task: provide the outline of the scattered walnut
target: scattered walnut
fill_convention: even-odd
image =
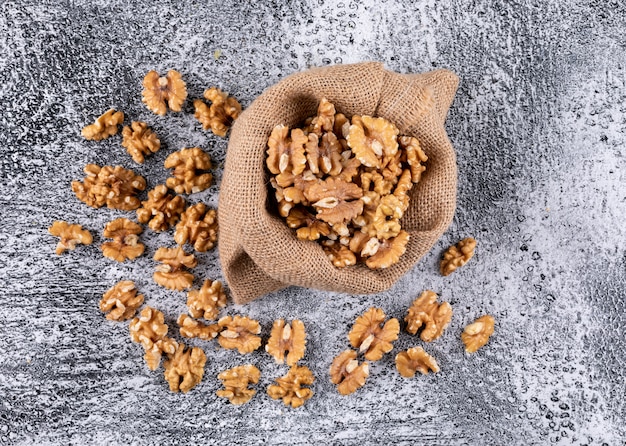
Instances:
[[[146,155],[157,152],[160,148],[160,141],[155,133],[149,128],[145,122],[132,121],[131,126],[125,126],[122,131],[122,146],[125,147],[128,153],[136,163],[144,163]]]
[[[349,266],[355,265],[357,261],[356,257],[352,251],[347,247],[339,243],[335,242],[325,243],[323,247],[324,251],[335,267],[341,268]]]
[[[221,318],[218,322],[219,326],[224,330],[220,332],[218,339],[219,344],[224,348],[229,349],[237,349],[242,354],[247,354],[259,348],[261,344],[261,337],[259,336],[261,329],[259,322],[247,317],[242,317],[238,315],[234,317],[228,316]]]
[[[137,218],[140,223],[147,223],[150,228],[155,231],[165,231],[175,224],[179,219],[185,208],[185,200],[182,196],[168,194],[168,188],[164,185],[157,185],[152,191],[148,192],[148,200],[141,203],[143,207],[137,210]]]
[[[131,338],[133,342],[140,343],[145,351],[144,358],[150,370],[155,370],[159,365],[163,353],[173,354],[178,346],[176,341],[167,337],[168,327],[164,322],[164,317],[163,313],[151,307],[145,307],[141,312],[139,318],[135,317],[130,323],[129,328]]]
[[[399,332],[399,324],[398,320],[394,318],[390,319],[382,325],[385,320],[385,314],[382,309],[372,307],[356,319],[355,323],[348,335],[351,345],[359,350],[359,352],[364,353],[365,358],[371,361],[377,361],[381,359],[383,355],[393,349],[393,341],[397,340]]]
[[[136,196],[139,192],[144,190],[146,186],[146,182],[144,178],[136,174],[131,170],[127,170],[120,166],[105,166],[101,167],[94,164],[89,164],[83,169],[86,175],[84,182],[72,181],[72,189],[75,193],[78,199],[82,201],[89,206],[99,208],[106,204],[107,207],[122,210],[132,210],[137,209],[140,205],[140,201]]]
[[[192,148],[185,148],[177,152],[170,154],[165,160],[164,165],[166,169],[174,168],[173,177],[167,178],[166,183],[167,187],[179,194],[185,193],[187,194],[200,192],[208,188],[211,184],[213,178],[211,173],[205,171],[212,168],[210,156],[200,148],[196,147]]]
[[[327,222],[332,225],[346,222],[360,214],[363,209],[363,201],[357,200],[363,196],[363,190],[358,186],[354,184],[330,177],[326,180],[312,185],[305,191],[305,195],[308,199],[318,211],[317,218]]]
[[[153,278],[156,283],[169,289],[180,291],[191,287],[194,279],[194,275],[183,268],[194,268],[197,264],[197,260],[193,254],[187,254],[181,247],[173,248],[160,247],[154,255],[154,260],[163,263],[157,266]]]
[[[78,224],[70,224],[64,221],[55,221],[48,230],[51,235],[60,238],[55,251],[57,255],[60,255],[67,250],[74,250],[77,244],[82,244],[87,245],[91,244],[93,240],[92,236],[88,230],[82,229],[82,226]]]
[[[121,281],[104,293],[99,305],[101,311],[106,314],[106,319],[117,321],[121,321],[129,319],[135,315],[136,311],[144,302],[144,295],[138,294],[134,282],[130,281]]]
[[[161,116],[165,115],[168,107],[175,112],[181,112],[182,105],[187,97],[187,92],[186,85],[182,78],[181,74],[175,70],[170,70],[165,77],[160,77],[158,73],[154,70],[147,73],[143,81],[143,85],[142,100],[152,112]]]
[[[207,325],[195,320],[187,315],[181,314],[178,319],[177,322],[180,328],[180,332],[181,336],[191,338],[199,338],[205,340],[209,340],[213,339],[217,336],[221,329],[218,324]]]
[[[111,259],[119,262],[123,262],[127,259],[133,260],[143,254],[144,250],[144,245],[140,243],[138,235],[144,230],[140,225],[125,218],[119,218],[110,222],[105,226],[103,235],[107,238],[112,238],[114,241],[102,243],[101,248],[104,256]]]
[[[437,303],[437,294],[429,290],[425,290],[418,298],[414,300],[404,321],[407,323],[406,331],[414,335],[423,327],[420,337],[424,342],[430,342],[440,337],[450,322],[452,317],[452,308],[448,302],[444,302],[440,304]]]
[[[96,119],[94,123],[86,126],[82,129],[81,134],[85,139],[99,141],[105,139],[118,133],[118,125],[122,125],[124,118],[124,113],[120,111],[116,112],[113,108],[109,110]]]
[[[422,347],[413,347],[401,352],[396,355],[395,361],[398,372],[404,377],[410,378],[415,376],[416,371],[420,371],[424,375],[428,374],[429,371],[436,373],[440,371],[438,364],[434,358],[424,351]]]
[[[285,359],[285,352],[287,352],[286,365],[293,366],[304,356],[306,344],[306,337],[305,328],[303,322],[299,320],[293,320],[291,324],[286,323],[282,318],[274,322],[270,337],[265,347],[266,351],[273,356],[277,364],[282,364]]]
[[[317,240],[322,236],[328,236],[331,231],[330,226],[325,222],[318,219],[312,214],[302,207],[298,207],[291,209],[286,219],[287,225],[291,228],[297,229],[296,235],[299,239],[306,240]]]
[[[420,181],[422,173],[427,169],[421,164],[428,160],[428,158],[422,149],[419,142],[415,137],[402,136],[398,137],[398,141],[404,152],[406,157],[406,161],[409,166],[411,175],[411,181],[416,184]]]
[[[387,240],[383,240],[380,244],[378,249],[375,254],[368,258],[366,262],[367,266],[373,269],[381,269],[386,268],[398,262],[401,255],[405,252],[407,244],[409,240],[409,235],[406,231],[401,230],[397,237],[391,238]]]
[[[460,337],[465,345],[466,352],[473,353],[483,346],[486,345],[490,337],[494,331],[495,319],[489,315],[484,315],[477,319],[470,325],[466,326]]]
[[[383,156],[395,156],[398,149],[397,136],[399,132],[397,128],[390,122],[382,118],[375,118],[368,116],[353,117],[352,124],[349,129],[349,133],[346,138],[348,145],[362,164],[368,167],[378,168],[381,167],[381,160]]]
[[[284,404],[293,408],[297,408],[301,406],[309,399],[313,396],[313,391],[309,388],[301,387],[305,385],[311,385],[315,379],[310,369],[305,366],[294,366],[289,369],[288,373],[284,376],[276,379],[276,384],[268,386],[267,391],[268,395],[273,399],[282,399]]]
[[[357,359],[357,352],[353,350],[346,350],[338,355],[333,361],[329,371],[331,382],[337,385],[338,392],[342,395],[348,395],[354,392],[365,384],[366,379],[369,375],[369,366],[367,362],[363,362],[360,366]]]
[[[444,254],[440,264],[440,271],[442,275],[446,276],[450,274],[460,267],[464,265],[473,257],[476,244],[476,240],[470,237],[458,242],[455,246],[451,246]]]
[[[217,396],[229,399],[232,405],[240,405],[249,401],[255,394],[256,390],[248,388],[249,385],[258,383],[260,376],[260,370],[253,365],[242,365],[226,370],[220,373],[218,377],[223,383],[224,388],[216,392]]]
[[[217,241],[218,224],[217,217],[217,211],[214,209],[210,209],[203,203],[199,203],[189,207],[182,213],[180,222],[177,224],[174,238],[177,244],[182,245],[186,243],[192,244],[197,252],[204,252],[212,249]]]
[[[219,313],[219,308],[225,307],[227,302],[227,297],[223,289],[221,281],[212,281],[207,278],[200,290],[192,290],[188,292],[187,305],[190,313],[194,318],[198,318],[202,317],[208,320],[212,320],[216,319]]]
[[[268,156],[266,163],[269,170],[274,174],[284,173],[287,172],[297,176],[305,170],[307,160],[305,154],[305,146],[308,142],[308,138],[301,129],[293,129],[289,135],[289,128],[282,124],[275,127],[272,131],[269,138],[267,152]]]
[[[198,347],[187,347],[183,344],[179,344],[174,353],[168,355],[168,359],[164,363],[164,375],[169,384],[171,392],[176,392],[180,391],[186,393],[198,384],[202,379],[204,372],[204,368],[206,361],[206,356],[203,350]]]
[[[211,129],[214,134],[218,136],[225,137],[229,127],[231,126],[234,120],[238,118],[242,108],[238,101],[233,97],[222,91],[214,87],[204,91],[204,98],[212,102],[211,107],[207,106],[201,99],[194,100],[195,112],[195,116],[200,122],[205,130]]]

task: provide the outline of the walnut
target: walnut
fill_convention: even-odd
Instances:
[[[271,133],[268,142],[267,156],[266,164],[271,173],[276,174],[286,172],[298,175],[302,173],[305,169],[307,160],[305,154],[305,146],[308,142],[308,138],[301,129],[293,129],[289,134],[289,128],[282,124],[276,126]]]
[[[464,265],[473,257],[476,244],[476,239],[469,237],[458,242],[455,246],[451,246],[444,254],[440,264],[440,271],[442,275],[446,276],[452,273],[459,267]]]
[[[210,209],[203,203],[199,203],[189,207],[182,213],[180,222],[177,224],[174,238],[177,244],[182,245],[186,243],[192,244],[195,250],[199,252],[204,252],[213,248],[217,241],[218,224],[217,217],[217,211],[214,209]]]
[[[218,324],[207,325],[195,320],[187,315],[181,314],[178,319],[177,322],[180,328],[180,332],[181,336],[191,338],[198,338],[204,340],[209,340],[213,339],[217,336],[221,329]]]
[[[258,321],[237,315],[234,317],[228,316],[221,318],[218,322],[219,326],[223,328],[218,338],[218,342],[223,348],[230,349],[237,349],[242,354],[247,354],[259,348],[261,344],[261,338],[259,335],[262,330]]]
[[[354,184],[330,177],[326,180],[312,185],[305,191],[305,195],[308,199],[318,211],[317,218],[327,222],[332,225],[342,223],[350,220],[360,214],[363,209],[363,201],[357,200],[363,196],[363,192],[361,188]]]
[[[345,139],[349,133],[350,122],[344,114],[340,113],[336,113],[334,117],[333,133],[339,138],[346,140]]]
[[[169,289],[180,291],[191,287],[194,279],[194,275],[183,268],[194,268],[197,264],[197,260],[193,254],[187,254],[181,247],[173,248],[160,247],[154,255],[154,260],[163,263],[156,267],[156,271],[153,275],[153,279],[158,284]]]
[[[164,116],[168,108],[175,112],[180,112],[183,104],[187,97],[186,83],[182,79],[182,74],[175,70],[170,70],[165,77],[160,77],[156,71],[152,70],[145,75],[143,82],[142,100],[153,113]]]
[[[216,319],[219,313],[219,308],[225,307],[227,302],[227,297],[223,289],[221,281],[212,281],[207,278],[200,290],[192,290],[188,292],[187,304],[189,312],[194,318],[198,318],[202,317],[208,320],[212,320]]]
[[[367,362],[363,362],[360,366],[357,359],[357,352],[353,350],[346,350],[338,355],[333,361],[329,371],[331,382],[337,385],[338,392],[342,395],[348,395],[354,392],[365,384],[366,379],[369,375],[369,366]]]
[[[173,177],[166,179],[166,185],[178,194],[187,193],[187,194],[200,192],[208,188],[211,184],[213,177],[211,173],[205,171],[212,168],[210,156],[200,148],[195,147],[193,148],[185,148],[177,152],[170,154],[165,160],[164,165],[166,169],[174,168]]]
[[[204,368],[206,361],[206,356],[203,350],[198,347],[187,347],[183,344],[179,344],[174,353],[168,355],[168,359],[164,363],[164,375],[169,384],[171,392],[176,392],[180,391],[186,393],[198,384],[202,379],[204,372]]]
[[[293,320],[291,324],[286,323],[282,318],[274,322],[270,336],[265,347],[266,351],[273,356],[277,364],[282,364],[285,359],[285,352],[287,352],[286,365],[293,366],[304,356],[306,344],[306,335],[303,322],[299,320]]]
[[[341,154],[343,150],[342,147],[334,133],[324,133],[321,138],[315,133],[310,133],[308,136],[308,141],[305,146],[306,150],[306,157],[310,171],[315,174],[321,173],[336,176],[340,173],[343,167]]]
[[[398,141],[405,154],[407,165],[408,163],[411,175],[411,181],[414,183],[419,183],[422,174],[426,168],[422,163],[426,162],[428,158],[422,149],[419,142],[415,137],[402,136],[398,137]]]
[[[311,179],[307,176],[304,175],[311,171],[307,171],[300,175],[294,175],[286,173],[280,174],[276,177],[276,181],[277,187],[282,187],[282,197],[287,202],[295,204],[301,204],[307,206],[309,205],[306,195],[307,191],[315,184],[317,184],[317,180],[315,178]]]
[[[249,401],[255,394],[256,390],[248,388],[249,385],[258,383],[260,378],[260,370],[253,365],[244,365],[231,368],[220,373],[218,377],[223,383],[224,388],[216,392],[217,396],[229,399],[232,405],[240,405]]]
[[[403,203],[394,195],[390,194],[381,198],[374,217],[372,228],[376,233],[370,233],[370,235],[375,235],[380,239],[389,239],[395,237],[397,237],[401,230],[401,226],[399,221],[403,214]]]
[[[423,327],[420,337],[424,342],[430,342],[440,337],[450,322],[452,317],[452,308],[448,302],[444,302],[440,304],[437,303],[437,294],[429,290],[425,290],[418,298],[414,300],[405,319],[406,325],[406,331],[414,335]]]
[[[131,126],[125,126],[122,130],[122,146],[125,147],[128,153],[136,163],[144,163],[146,155],[157,152],[160,148],[160,141],[156,134],[149,128],[145,122],[132,121]]]
[[[330,226],[325,222],[318,219],[304,208],[300,207],[291,209],[286,219],[287,224],[290,228],[297,229],[296,235],[299,239],[306,240],[318,240],[322,236],[328,236],[331,231]]]
[[[395,360],[397,369],[401,376],[409,378],[414,377],[417,370],[419,370],[424,375],[428,374],[429,371],[436,373],[440,371],[438,364],[434,358],[424,351],[422,347],[414,347],[397,354]]]
[[[411,190],[414,184],[411,180],[411,173],[409,169],[405,169],[400,176],[393,192],[393,195],[398,199],[401,204],[403,213],[408,209],[410,197],[409,193]]]
[[[238,118],[242,108],[238,101],[233,97],[222,91],[214,87],[204,91],[204,98],[212,102],[211,107],[207,106],[201,99],[194,100],[195,111],[194,115],[202,125],[205,130],[211,129],[214,134],[218,136],[225,137],[229,127],[231,126],[234,120]]]
[[[484,315],[477,319],[470,325],[466,326],[460,337],[465,345],[466,352],[473,353],[483,346],[486,345],[490,337],[494,331],[495,319],[489,315]]]
[[[355,265],[357,260],[353,252],[347,247],[339,243],[333,242],[335,243],[328,243],[323,246],[324,251],[335,267],[341,268],[349,266]]]
[[[124,113],[120,111],[116,112],[113,108],[109,110],[96,119],[94,123],[86,126],[82,129],[81,134],[85,139],[99,141],[105,139],[118,133],[118,125],[122,125],[124,118]]]
[[[349,132],[346,138],[348,145],[362,164],[368,167],[380,168],[383,155],[388,156],[394,156],[398,150],[397,136],[399,132],[397,128],[390,122],[382,118],[374,118],[369,116],[355,117],[352,120],[352,124],[349,129]]]
[[[310,369],[305,366],[294,366],[289,369],[288,373],[284,376],[276,379],[276,384],[268,386],[267,391],[268,395],[273,399],[282,399],[284,404],[293,408],[297,408],[301,406],[309,399],[313,396],[313,391],[309,388],[302,387],[305,385],[311,385],[315,379]]]
[[[359,350],[359,352],[364,353],[365,358],[371,361],[377,361],[381,359],[383,355],[393,349],[393,341],[397,340],[399,331],[399,324],[398,320],[394,318],[390,319],[382,326],[386,316],[382,309],[372,307],[356,319],[355,323],[348,335],[351,345]]]
[[[141,312],[139,318],[135,317],[130,323],[129,328],[131,338],[133,342],[140,343],[145,351],[144,359],[150,370],[155,370],[159,364],[163,353],[173,354],[178,346],[176,341],[167,337],[168,327],[164,322],[164,316],[162,312],[151,307],[145,307]]]
[[[324,133],[332,132],[334,128],[336,111],[334,105],[325,98],[322,98],[318,106],[317,115],[311,119],[311,121],[307,127],[307,132],[311,132],[320,136]]]
[[[140,223],[147,223],[150,228],[155,231],[165,231],[175,224],[179,219],[185,208],[185,200],[182,196],[168,194],[168,188],[164,185],[157,185],[152,191],[148,192],[148,200],[141,203],[143,207],[137,210],[137,218]]]
[[[144,296],[137,293],[137,289],[133,281],[121,281],[104,293],[99,304],[100,310],[105,313],[108,320],[121,321],[129,319],[135,315],[136,311],[144,302]]]
[[[361,173],[360,178],[361,182],[361,186],[364,192],[372,191],[376,192],[379,196],[383,196],[388,194],[392,191],[394,184],[383,177],[384,176],[376,171],[368,171]]]
[[[123,262],[127,259],[133,260],[143,254],[144,250],[144,245],[140,243],[138,235],[144,230],[140,225],[125,218],[119,218],[110,222],[105,226],[103,234],[105,238],[112,238],[114,241],[102,243],[101,248],[104,256],[111,259],[119,262]]]
[[[381,269],[386,268],[398,262],[401,255],[405,252],[407,244],[409,240],[409,234],[402,229],[396,237],[381,241],[381,242],[375,254],[368,258],[366,262],[367,266],[372,269]]]
[[[144,178],[136,174],[131,170],[127,170],[120,166],[105,166],[101,167],[94,164],[89,164],[83,169],[86,175],[84,182],[72,181],[72,189],[75,193],[78,199],[82,201],[89,206],[99,208],[106,204],[107,207],[122,210],[132,210],[137,209],[140,205],[140,201],[136,196],[139,192],[144,190],[146,186],[146,182]]]
[[[92,236],[88,230],[82,229],[82,226],[78,224],[70,224],[64,221],[55,221],[48,230],[51,235],[60,238],[55,251],[57,255],[60,255],[67,250],[74,250],[78,244],[82,244],[87,245],[91,244],[93,240]]]

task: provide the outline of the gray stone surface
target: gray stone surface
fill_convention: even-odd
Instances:
[[[384,0],[263,2],[215,1],[22,1],[3,1],[0,6],[0,215],[0,444],[14,444],[625,444],[626,281],[625,202],[626,7],[622,1],[549,0],[445,2]],[[230,305],[224,313],[249,315],[260,320],[266,337],[275,317],[301,318],[310,331],[305,363],[316,373],[315,396],[304,407],[293,411],[265,395],[265,387],[287,370],[259,351],[246,357],[203,342],[208,358],[204,381],[187,395],[170,393],[161,371],[151,372],[143,365],[141,348],[129,340],[127,324],[108,323],[96,307],[102,293],[120,279],[134,279],[150,304],[162,309],[171,323],[185,307],[184,294],[163,290],[151,281],[156,247],[173,244],[170,234],[144,233],[148,255],[120,266],[101,257],[102,225],[125,212],[90,209],[74,197],[69,182],[81,178],[85,163],[121,164],[145,175],[151,187],[167,178],[162,163],[167,154],[184,146],[201,145],[220,165],[228,142],[202,131],[190,112],[156,117],[141,104],[141,79],[148,70],[180,69],[188,83],[191,98],[200,96],[204,88],[217,84],[247,105],[268,86],[293,72],[317,65],[377,60],[400,72],[419,72],[442,66],[457,72],[462,81],[446,127],[458,153],[459,181],[458,210],[451,228],[424,260],[387,292],[365,297],[289,288],[242,307]],[[393,368],[394,354],[421,341],[403,332],[392,353],[373,365],[367,385],[351,397],[338,396],[326,374],[333,356],[349,346],[345,335],[355,317],[371,305],[381,306],[387,314],[401,319],[410,302],[429,287],[454,306],[454,319],[443,337],[425,348],[441,363],[439,375],[402,379]],[[100,143],[83,141],[79,129],[111,106],[125,111],[129,119],[145,119],[161,136],[165,147],[142,166],[135,165],[119,144],[119,136]],[[250,361],[263,371],[258,393],[250,403],[237,408],[216,397],[218,371]],[[94,234],[95,244],[58,257],[53,254],[56,241],[46,230],[56,218],[81,223]],[[446,246],[469,234],[479,239],[476,258],[448,279],[439,276],[436,262]],[[496,331],[489,345],[471,357],[464,354],[459,338],[463,326],[485,312],[497,317]],[[216,251],[200,255],[199,278],[222,278]],[[216,204],[219,185],[191,199]]]

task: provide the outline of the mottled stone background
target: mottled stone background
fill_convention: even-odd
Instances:
[[[411,1],[389,0],[248,2],[244,1],[22,1],[2,1],[0,12],[0,444],[456,444],[625,444],[626,280],[626,187],[624,150],[626,123],[626,6],[618,0],[529,0]],[[462,80],[446,126],[458,154],[459,181],[458,208],[453,224],[433,250],[388,292],[366,297],[290,288],[241,307],[230,304],[225,313],[247,314],[260,320],[266,337],[275,317],[302,318],[310,334],[305,363],[316,373],[315,396],[302,408],[293,411],[265,395],[265,387],[287,370],[259,351],[246,357],[202,341],[208,357],[205,380],[187,395],[170,393],[161,371],[151,372],[143,365],[141,347],[130,342],[127,325],[108,322],[96,308],[100,295],[120,279],[134,279],[149,304],[161,308],[171,323],[185,308],[184,294],[168,291],[152,283],[153,253],[161,245],[173,246],[171,234],[144,233],[147,255],[123,266],[101,257],[102,225],[126,212],[89,208],[74,197],[69,185],[89,162],[125,165],[147,176],[150,188],[167,178],[162,163],[169,152],[199,144],[220,164],[228,142],[201,130],[188,103],[185,113],[156,117],[141,104],[141,79],[148,70],[180,69],[194,98],[215,84],[248,104],[265,89],[290,73],[320,65],[376,60],[399,72],[417,72],[444,67],[457,73]],[[402,318],[410,302],[424,289],[433,289],[454,306],[454,319],[443,337],[425,348],[440,362],[440,374],[404,380],[393,368],[395,352],[422,342],[403,332],[392,353],[373,365],[367,385],[351,397],[338,396],[326,374],[332,358],[348,346],[346,334],[355,317],[372,305],[381,306],[389,315]],[[79,129],[111,106],[123,110],[129,119],[146,120],[162,138],[164,148],[140,167],[121,149],[119,136],[100,143],[83,141]],[[258,393],[250,403],[237,408],[216,397],[218,371],[250,361],[263,371]],[[56,218],[80,223],[93,232],[95,244],[57,257],[47,229]],[[471,234],[479,241],[476,257],[465,267],[446,279],[437,274],[437,262],[445,246]],[[496,332],[488,346],[472,356],[465,355],[459,337],[464,325],[485,312],[497,317]],[[201,254],[198,280],[222,277],[216,251]],[[217,168],[217,185],[191,199],[216,204],[221,170]]]

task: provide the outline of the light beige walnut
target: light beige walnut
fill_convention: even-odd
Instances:
[[[384,178],[381,173],[375,170],[370,171],[365,171],[360,174],[361,186],[364,192],[372,191],[376,192],[380,197],[384,196],[388,194],[393,190],[394,184],[393,182]]]
[[[285,319],[279,319],[274,322],[270,336],[265,347],[266,351],[275,359],[276,363],[281,364],[285,361],[288,366],[294,366],[304,356],[306,347],[306,334],[303,322],[299,320],[293,320],[291,324],[285,323]]]
[[[144,296],[139,293],[133,281],[121,281],[105,292],[100,300],[99,307],[102,312],[105,313],[108,320],[119,321],[123,321],[131,318],[135,315],[137,310],[144,303]]]
[[[429,371],[436,373],[440,370],[436,360],[430,355],[424,351],[422,347],[413,347],[401,352],[396,355],[395,361],[398,372],[404,377],[410,378],[415,376],[415,372],[419,371],[424,375],[428,374]]]
[[[164,165],[166,169],[174,169],[173,176],[166,180],[166,186],[179,194],[185,193],[187,194],[200,192],[208,188],[211,184],[213,177],[211,173],[206,171],[212,168],[210,156],[200,148],[196,147],[192,148],[185,148],[171,154],[165,160]]]
[[[136,174],[131,170],[127,170],[120,166],[105,166],[101,167],[94,164],[89,164],[83,169],[86,175],[83,182],[77,181],[72,181],[72,189],[75,193],[78,199],[82,201],[89,206],[99,208],[105,205],[110,208],[122,210],[132,210],[137,209],[142,202],[135,196],[146,188],[146,180],[141,176]]]
[[[348,247],[336,242],[329,243],[325,243],[322,248],[334,266],[338,268],[343,268],[349,266],[355,265],[357,263],[357,259],[355,255]]]
[[[363,203],[359,198],[363,197],[363,192],[361,188],[355,184],[330,177],[324,181],[312,185],[304,192],[307,198],[317,210],[317,218],[327,222],[332,225],[347,222],[361,213],[363,209]]]
[[[103,234],[105,238],[112,238],[113,241],[102,243],[101,248],[104,256],[111,259],[119,262],[123,262],[128,259],[132,260],[143,254],[144,250],[144,245],[139,242],[139,234],[144,230],[140,225],[125,218],[118,218],[106,224]]]
[[[400,219],[403,215],[403,203],[394,195],[390,194],[382,197],[380,200],[372,224],[372,228],[376,231],[371,231],[370,235],[374,235],[381,240],[385,240],[397,237],[401,231]]]
[[[204,98],[212,102],[210,107],[200,99],[194,100],[195,113],[194,115],[202,125],[205,131],[209,129],[217,136],[225,137],[234,120],[238,118],[242,110],[242,108],[238,101],[233,97],[215,87],[212,87],[204,91]]]
[[[202,317],[207,320],[215,320],[217,317],[221,308],[225,307],[227,303],[227,296],[220,281],[212,281],[207,278],[199,290],[192,290],[187,293],[187,304],[189,312],[194,318],[198,318]]]
[[[365,358],[371,361],[377,361],[381,359],[383,355],[393,349],[393,341],[397,340],[400,328],[397,318],[392,318],[385,322],[386,316],[382,309],[373,307],[357,318],[348,336],[351,345],[359,350],[359,352],[364,353]]]
[[[199,252],[205,252],[213,248],[217,241],[218,227],[217,210],[208,208],[204,203],[199,203],[189,207],[182,213],[180,222],[177,224],[174,238],[177,244],[182,245],[186,243],[193,245],[194,249]]]
[[[395,156],[398,150],[397,136],[399,132],[395,125],[382,118],[376,118],[368,116],[356,116],[352,118],[352,124],[349,129],[349,133],[346,138],[348,145],[362,164],[368,167],[380,168],[383,156]]]
[[[260,371],[255,365],[244,365],[231,368],[220,373],[218,377],[222,382],[224,389],[221,389],[216,392],[217,396],[229,399],[231,404],[238,405],[246,403],[256,394],[256,390],[249,388],[249,385],[258,383],[261,375]]]
[[[290,132],[288,127],[282,124],[276,126],[272,131],[268,140],[268,144],[266,164],[271,173],[275,174],[286,173],[290,173],[294,175],[300,175],[305,169],[307,160],[305,153],[305,146],[308,142],[308,138],[301,129],[294,129]]]
[[[204,368],[206,361],[206,356],[203,350],[198,347],[187,347],[180,343],[173,354],[168,354],[168,358],[164,363],[164,375],[169,384],[170,390],[173,392],[181,391],[186,393],[201,382],[204,372]]]
[[[145,307],[141,312],[139,316],[134,318],[129,325],[130,336],[133,342],[140,343],[145,351],[144,358],[149,369],[154,371],[158,367],[163,353],[173,354],[178,346],[176,341],[167,337],[168,327],[164,322],[164,316],[162,312],[151,307]]]
[[[308,133],[308,141],[305,146],[306,156],[309,168],[313,174],[327,175],[336,176],[340,174],[343,167],[341,154],[343,149],[335,134],[331,132],[327,132],[320,137],[315,133]]]
[[[437,294],[429,290],[425,290],[418,298],[414,300],[405,319],[406,325],[406,331],[414,335],[421,329],[420,338],[425,342],[430,342],[440,337],[445,329],[450,323],[452,316],[452,308],[448,302],[444,302],[440,304],[437,301]]]
[[[122,146],[125,147],[128,153],[136,163],[142,164],[145,160],[145,156],[157,152],[160,148],[160,141],[155,132],[150,129],[145,122],[132,121],[131,126],[125,126],[122,130]]]
[[[302,387],[313,384],[315,377],[309,368],[305,366],[294,366],[289,369],[288,374],[276,379],[276,384],[268,386],[267,391],[268,395],[273,399],[282,399],[284,404],[293,408],[301,407],[305,402],[313,396],[314,392],[310,388]]]
[[[406,136],[398,137],[398,141],[405,155],[406,161],[409,167],[411,175],[411,181],[417,184],[420,180],[422,175],[426,168],[422,163],[424,163],[429,159],[421,148],[418,138]]]
[[[197,264],[197,260],[193,254],[187,254],[181,247],[173,248],[160,247],[154,255],[154,260],[162,263],[156,267],[156,271],[153,275],[154,281],[158,284],[169,289],[180,291],[191,287],[194,279],[193,275],[184,268],[194,268]]]
[[[160,77],[156,71],[152,70],[145,75],[143,82],[142,102],[144,102],[149,110],[158,115],[164,116],[167,112],[167,108],[175,112],[180,112],[183,104],[187,97],[186,83],[183,81],[181,73],[175,70],[170,70],[166,76]]]
[[[323,133],[333,132],[335,121],[335,116],[336,112],[335,107],[332,103],[325,98],[322,98],[318,106],[317,115],[311,119],[309,124],[305,129],[307,133],[314,133],[321,137]]]
[[[148,200],[141,202],[142,206],[137,212],[138,222],[146,224],[154,231],[165,231],[177,223],[185,209],[185,200],[182,196],[169,194],[166,186],[161,184],[157,186],[148,193]]]
[[[259,322],[249,318],[236,315],[235,317],[227,316],[220,319],[218,323],[222,330],[218,338],[218,342],[223,348],[230,349],[237,349],[242,354],[247,354],[259,348],[261,344],[261,337],[259,336],[261,329]]]
[[[475,238],[468,237],[458,242],[455,246],[451,246],[444,254],[440,264],[440,271],[442,275],[446,276],[450,274],[460,267],[464,265],[473,257],[475,248],[477,244]]]
[[[353,350],[346,350],[335,357],[330,367],[329,373],[331,382],[336,385],[338,392],[342,395],[348,395],[353,393],[364,385],[366,380],[369,375],[369,366],[366,361],[359,365],[357,358],[357,352]]]
[[[207,325],[199,321],[195,320],[187,315],[181,314],[178,319],[177,322],[180,328],[179,329],[181,336],[189,338],[198,338],[204,340],[210,340],[216,338],[222,328],[217,324]]]
[[[484,315],[475,320],[473,323],[466,326],[460,337],[465,345],[466,352],[473,353],[488,343],[490,336],[494,333],[495,319],[489,315]]]
[[[105,139],[118,133],[118,125],[122,125],[124,118],[124,113],[120,111],[116,111],[113,109],[109,109],[109,110],[96,119],[94,123],[86,126],[82,129],[81,134],[85,139],[99,141]]]
[[[409,194],[412,189],[414,183],[411,180],[411,174],[409,170],[405,169],[400,176],[393,191],[393,195],[401,204],[403,213],[408,209],[409,205],[410,198],[410,194]]]
[[[381,241],[380,245],[375,254],[368,258],[366,261],[367,266],[372,269],[384,269],[398,262],[401,256],[405,252],[407,244],[409,240],[409,234],[402,229],[396,237]]]
[[[74,250],[78,244],[88,245],[92,243],[93,239],[91,233],[87,230],[83,229],[81,225],[77,224],[70,224],[64,221],[56,220],[48,230],[51,235],[60,238],[55,251],[57,255],[60,255],[67,250]]]
[[[287,225],[291,228],[296,229],[296,237],[303,240],[317,240],[321,237],[330,235],[331,230],[330,226],[327,223],[316,218],[316,216],[310,213],[304,207],[297,207],[290,210],[289,214],[286,219]]]

